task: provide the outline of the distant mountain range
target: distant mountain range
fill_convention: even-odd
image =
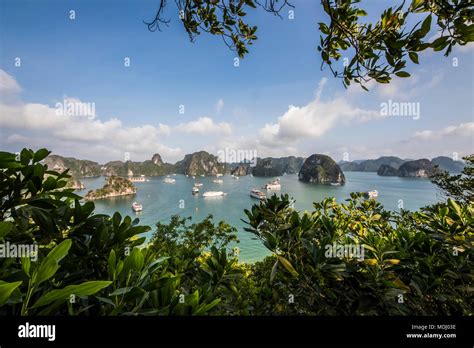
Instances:
[[[173,164],[163,162],[159,154],[153,155],[152,159],[141,162],[125,161],[112,161],[102,165],[96,162],[83,160],[55,155],[50,155],[43,161],[50,168],[57,171],[63,171],[69,168],[71,175],[75,178],[94,177],[103,175],[106,176],[138,176],[142,175],[147,176],[161,176],[175,173],[195,176],[204,175],[229,174],[240,176],[251,174],[258,176],[266,176],[270,177],[298,173],[303,165],[304,158],[291,156],[279,158],[258,158],[255,166],[251,166],[250,163],[220,163],[217,157],[205,151],[201,151],[185,155],[184,159]]]
[[[437,166],[442,170],[452,173],[458,173],[462,171],[464,167],[463,161],[455,161],[451,158],[444,156],[440,156],[432,159],[431,161],[427,159],[417,160],[406,160],[393,156],[384,156],[377,159],[363,160],[354,161],[350,162],[346,161],[341,161],[338,163],[343,171],[377,172],[380,175],[398,175],[400,167],[407,163],[416,162],[404,168],[413,168],[413,166],[418,165],[421,167],[426,168]]]
[[[175,173],[195,176],[202,175],[231,174],[241,176],[250,174],[263,177],[274,177],[286,174],[298,174],[305,163],[305,158],[292,156],[277,158],[258,158],[254,167],[247,163],[220,163],[217,157],[205,151],[185,155],[184,159],[173,164],[163,162],[159,154],[153,155],[151,159],[141,162],[125,161],[112,161],[102,165],[96,162],[55,155],[48,156],[44,161],[52,170],[63,171],[69,168],[71,174],[75,179],[87,177],[106,176],[161,176]],[[376,172],[380,175],[386,176],[390,175],[401,176],[423,176],[432,172],[433,168],[437,165],[440,169],[455,173],[461,172],[464,166],[462,162],[453,160],[448,157],[437,157],[430,160],[424,159],[415,161],[405,160],[392,156],[386,156],[376,159],[347,162],[342,161],[337,164],[342,171]]]

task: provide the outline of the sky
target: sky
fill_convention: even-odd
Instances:
[[[34,149],[45,147],[60,155],[104,162],[129,158],[134,161],[149,159],[158,152],[165,161],[173,163],[188,153],[203,150],[216,154],[220,151],[251,151],[260,157],[307,156],[315,153],[326,154],[337,160],[373,159],[383,155],[393,155],[405,158],[461,157],[474,152],[474,45],[456,48],[451,56],[426,51],[420,55],[420,65],[408,64],[409,78],[398,78],[388,85],[369,84],[369,93],[356,86],[347,89],[325,69],[321,70],[321,59],[316,49],[319,39],[318,22],[328,21],[318,0],[294,0],[293,20],[286,9],[280,18],[260,10],[251,11],[246,21],[258,26],[258,40],[249,48],[250,53],[235,66],[236,54],[228,49],[219,37],[203,34],[191,43],[179,19],[173,0],[164,15],[172,20],[159,32],[150,32],[142,21],[154,18],[159,0],[0,0],[0,150],[14,152],[26,147]],[[375,18],[394,1],[363,1],[370,18]],[[395,116],[392,106],[407,103],[414,107],[408,116]],[[77,111],[71,116],[60,110],[65,105],[91,108],[90,116]],[[392,114],[382,112],[389,104]],[[69,18],[73,10],[76,18]],[[436,36],[434,29],[429,35]]]

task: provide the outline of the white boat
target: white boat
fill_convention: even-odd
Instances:
[[[235,179],[239,179],[239,176],[233,175],[231,176]]]
[[[260,200],[266,200],[266,194],[261,191],[257,189],[252,189],[250,193],[250,196],[254,198],[256,198]]]
[[[221,179],[216,179],[212,181],[215,183],[220,184],[224,183],[223,182],[223,180]]]
[[[194,183],[194,186],[197,187],[201,187],[204,185],[201,183]]]
[[[281,179],[277,178],[276,179],[270,182],[269,182],[265,185],[265,189],[270,190],[280,190],[281,188],[280,180]]]
[[[364,192],[364,196],[368,198],[373,199],[378,197],[378,191],[376,190],[370,190],[366,192]]]
[[[194,179],[197,177],[193,176],[191,177]]]
[[[206,175],[202,174],[199,176],[203,177]]]
[[[215,175],[217,176],[215,177],[220,177],[224,175],[219,173]]]
[[[176,180],[169,177],[165,178],[163,181],[164,183],[173,184],[177,181]]]
[[[143,210],[142,204],[141,204],[137,202],[133,202],[132,206],[132,210],[136,212],[142,211],[142,208]]]
[[[129,177],[129,180],[132,182],[136,182],[134,183],[141,182],[145,182],[146,180],[147,179],[143,176],[139,176],[141,177]]]
[[[208,191],[204,193],[203,192],[203,197],[217,197],[224,196],[225,194],[224,192],[220,191]]]
[[[339,183],[331,183],[332,186],[341,186],[341,184]]]
[[[199,193],[199,188],[195,186],[192,188],[192,194],[196,194]]]

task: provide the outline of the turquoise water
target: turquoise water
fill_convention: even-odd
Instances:
[[[224,220],[238,229],[240,260],[244,262],[253,262],[261,259],[267,252],[260,241],[252,239],[253,235],[243,230],[244,224],[240,219],[247,219],[243,211],[258,202],[248,194],[252,188],[260,188],[273,178],[260,178],[248,176],[242,177],[238,180],[228,175],[221,177],[223,184],[213,183],[214,177],[197,177],[196,180],[182,175],[175,175],[176,184],[167,184],[163,182],[164,177],[150,177],[148,181],[141,183],[134,183],[138,190],[136,196],[126,196],[100,200],[95,201],[97,213],[113,214],[117,210],[122,216],[129,215],[139,217],[141,224],[152,226],[148,236],[152,235],[156,221],[167,222],[172,215],[179,214],[186,217],[191,216],[194,221],[200,221],[211,213],[214,217],[215,221]],[[439,198],[436,187],[427,179],[388,177],[379,176],[375,173],[353,172],[345,172],[347,183],[343,186],[334,186],[311,184],[298,181],[297,175],[287,175],[280,177],[282,186],[281,193],[287,193],[296,200],[295,207],[299,210],[312,210],[312,202],[320,201],[326,197],[335,197],[339,203],[350,197],[350,192],[357,192],[375,189],[379,192],[378,200],[388,209],[397,211],[401,200],[405,209],[415,210],[423,206],[437,202]],[[80,194],[84,194],[89,190],[99,188],[104,185],[105,179],[101,178],[81,179],[87,189]],[[224,191],[228,195],[214,198],[203,198],[202,193],[206,191]],[[135,214],[130,207],[135,200],[143,204],[143,211]],[[199,195],[192,196],[191,192],[194,182],[203,182]]]

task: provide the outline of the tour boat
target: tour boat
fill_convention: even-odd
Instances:
[[[137,202],[133,202],[132,206],[132,210],[136,212],[142,211],[142,208],[143,210],[142,204],[141,204]]]
[[[224,183],[223,182],[223,180],[221,179],[216,179],[212,181],[215,183],[220,184]]]
[[[163,181],[164,183],[173,184],[177,181],[176,180],[169,177],[165,178]]]
[[[278,178],[277,178],[273,181],[269,182],[265,185],[265,189],[270,190],[277,190],[281,189],[280,179]]]
[[[129,180],[132,182],[145,182],[146,180],[147,179],[143,176],[139,176],[141,177],[129,177]]]
[[[250,193],[250,196],[254,198],[256,198],[260,200],[266,200],[266,194],[261,191],[257,189],[252,189]]]
[[[364,192],[364,195],[365,197],[373,199],[378,197],[378,191],[376,190],[370,190],[366,192]]]
[[[199,193],[199,188],[195,186],[192,188],[192,194],[196,194]]]
[[[201,183],[194,183],[194,186],[197,187],[201,187],[204,185]]]
[[[204,193],[203,192],[203,197],[217,197],[224,196],[225,194],[224,192],[220,191],[208,191]]]
[[[217,172],[216,177],[220,177],[224,175],[219,173],[218,173]]]

